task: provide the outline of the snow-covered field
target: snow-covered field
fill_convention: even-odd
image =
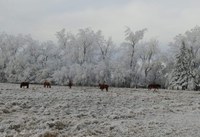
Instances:
[[[157,92],[149,91],[145,89],[114,88],[110,88],[109,92],[103,91],[95,87],[73,87],[72,89],[62,86],[54,86],[50,89],[45,89],[40,85],[30,85],[30,89],[20,89],[18,84],[0,84],[0,137],[85,137],[132,137],[178,137],[195,137],[200,136],[200,92],[192,91],[178,91],[160,90]]]

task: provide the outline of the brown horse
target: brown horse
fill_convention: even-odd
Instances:
[[[148,90],[154,89],[154,91],[157,89],[161,88],[161,85],[157,84],[149,84],[148,86]]]
[[[27,86],[25,87],[29,88],[29,82],[23,82],[20,84],[20,88]]]
[[[108,87],[110,87],[106,84],[99,84],[99,88],[103,91],[103,89],[107,89],[105,90],[108,91]]]
[[[71,88],[73,84],[71,80],[70,80],[68,85],[70,89],[71,89]]]
[[[200,86],[198,85],[196,85],[194,89],[196,91],[200,91]]]
[[[47,88],[45,87],[50,88],[51,88],[51,83],[50,82],[46,80],[44,83],[44,87]]]

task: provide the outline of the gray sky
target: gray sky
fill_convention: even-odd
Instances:
[[[148,40],[152,38],[158,39],[162,45],[167,45],[177,35],[191,29],[197,25],[200,25],[200,0],[0,0],[0,32],[4,31],[10,34],[31,34],[33,38],[42,41],[51,40],[56,41],[55,33],[63,28],[75,34],[80,28],[90,27],[96,31],[101,30],[106,37],[112,36],[114,43],[120,43],[124,41],[124,34],[125,26],[129,26],[134,31],[145,28],[149,29],[145,35],[145,40]]]

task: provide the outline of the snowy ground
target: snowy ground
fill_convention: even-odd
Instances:
[[[85,136],[90,137],[147,137],[193,137],[200,136],[200,92],[192,91],[178,91],[160,90],[157,92],[149,91],[145,89],[109,88],[109,92],[103,91],[103,92],[94,87],[73,87],[71,90],[66,87],[54,86],[50,89],[45,89],[41,86],[37,85],[30,85],[30,89],[20,89],[18,84],[0,84],[0,137],[75,137],[81,137]]]

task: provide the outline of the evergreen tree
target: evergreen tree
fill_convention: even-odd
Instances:
[[[189,76],[190,66],[190,57],[189,50],[186,48],[185,43],[186,42],[182,42],[182,44],[180,48],[180,51],[176,56],[175,66],[172,72],[172,79],[170,83],[171,87],[181,87],[183,89],[187,89],[190,75]]]

